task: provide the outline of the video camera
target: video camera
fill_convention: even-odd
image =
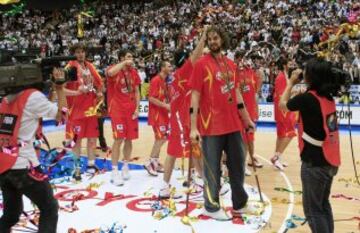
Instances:
[[[288,74],[288,78],[290,78],[292,74],[293,71],[299,68],[300,69],[304,70],[305,68],[306,62],[311,59],[316,57],[316,54],[309,52],[306,51],[302,49],[298,49],[298,50],[294,57],[296,65],[295,67],[289,67]],[[301,81],[304,79],[303,74],[302,72],[299,76],[299,80]]]
[[[345,92],[348,92],[351,86],[352,82],[350,74],[346,71],[335,66],[334,65],[331,69],[330,73],[331,73],[328,78],[331,79],[331,83],[333,84],[334,88],[338,90],[340,95]],[[308,61],[313,58],[316,58],[317,54],[315,53],[308,52],[302,49],[298,49],[298,50],[294,58],[297,65],[296,67],[290,67],[288,71],[288,78],[290,78],[293,71],[298,68],[304,70],[307,62]],[[299,77],[299,80],[303,80],[303,73],[301,73]]]
[[[77,71],[74,67],[64,70],[65,76],[63,80],[57,80],[56,82],[52,78],[52,71],[54,67],[61,67],[61,63],[66,61],[75,60],[75,56],[58,56],[43,58],[38,58],[34,55],[19,53],[15,52],[17,51],[0,50],[0,95],[11,93],[22,88],[26,88],[41,83],[50,86],[50,81],[51,81],[57,84],[61,84],[70,81],[75,81],[77,77]]]

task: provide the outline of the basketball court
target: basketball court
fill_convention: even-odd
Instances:
[[[134,142],[133,161],[131,167],[131,179],[121,187],[116,187],[110,183],[110,173],[105,169],[103,173],[92,176],[88,174],[83,174],[83,182],[75,183],[68,179],[58,179],[53,181],[55,195],[59,202],[60,207],[58,228],[60,233],[66,233],[72,228],[79,232],[96,229],[108,230],[113,228],[114,232],[135,233],[163,233],[192,232],[200,233],[211,232],[224,232],[228,233],[249,232],[297,232],[301,233],[310,232],[307,224],[301,225],[304,219],[301,196],[300,163],[296,140],[292,141],[286,152],[284,159],[290,166],[283,172],[279,172],[272,167],[269,159],[273,152],[276,138],[274,128],[270,127],[259,127],[256,136],[256,152],[265,166],[258,170],[258,174],[265,203],[260,202],[254,175],[246,178],[246,190],[249,195],[249,202],[254,212],[245,214],[244,221],[239,220],[224,222],[214,221],[201,215],[202,201],[202,193],[194,193],[190,194],[189,218],[185,217],[185,202],[186,190],[182,185],[186,174],[180,170],[182,160],[178,161],[172,180],[176,192],[182,194],[182,199],[171,199],[170,202],[159,201],[157,197],[162,173],[157,177],[151,177],[141,166],[148,158],[153,141],[152,129],[143,121],[140,125],[140,138]],[[346,131],[341,133],[342,164],[333,184],[331,201],[333,208],[335,223],[335,232],[359,232],[360,221],[352,218],[360,216],[360,203],[359,196],[360,186],[355,185],[353,168],[350,151],[349,138]],[[33,232],[35,228],[28,219],[34,218],[34,208],[29,201],[25,200],[25,210],[29,216],[22,219],[13,232]],[[52,147],[60,146],[64,135],[64,129],[50,126],[44,129]],[[221,196],[221,208],[231,209],[231,193],[225,191]],[[104,152],[98,151],[99,157],[96,162],[99,167],[109,167],[110,161],[106,160]],[[105,122],[105,135],[109,146],[112,142],[112,136],[110,124]],[[355,157],[360,150],[359,134],[355,132],[354,141]],[[167,146],[163,146],[160,160],[164,160]],[[359,167],[359,158],[356,163]],[[202,185],[199,179],[197,184]]]

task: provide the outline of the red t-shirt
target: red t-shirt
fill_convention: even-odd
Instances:
[[[258,105],[256,99],[257,90],[260,84],[260,80],[256,72],[256,71],[251,68],[246,68],[242,69],[238,69],[238,73],[240,85],[240,88],[245,105],[248,112],[252,120],[255,121],[258,119]]]
[[[141,80],[136,69],[131,67],[131,68],[121,70],[114,76],[108,78],[108,90],[110,90],[109,105],[109,113],[111,117],[115,117],[122,113],[126,114],[127,113],[133,113],[136,109],[136,100],[135,91],[139,86],[141,84]]]
[[[168,84],[165,80],[159,76],[161,75],[157,75],[151,80],[149,90],[149,97],[152,97],[158,99],[158,100],[163,102],[170,103],[169,85]],[[160,107],[157,106],[149,102],[149,106],[148,123],[150,125],[168,125],[169,123],[169,113],[167,109]]]
[[[211,135],[220,135],[238,131],[241,130],[241,123],[237,108],[236,94],[235,89],[239,87],[239,81],[236,70],[237,68],[234,62],[224,56],[218,59],[218,63],[211,54],[203,56],[195,65],[191,78],[191,88],[199,92],[200,94],[200,100],[199,107],[200,111],[198,115],[198,125],[199,132],[202,136]],[[229,80],[228,85],[223,78],[224,78],[227,69],[229,76]]]
[[[296,116],[294,112],[287,112],[279,109],[279,105],[281,96],[285,90],[287,85],[286,78],[284,72],[280,72],[276,78],[275,80],[274,93],[274,107],[275,121],[278,122],[284,122],[289,120],[294,121],[295,121]]]
[[[66,83],[66,88],[72,90],[77,90],[82,85],[86,85],[90,90],[95,88],[98,90],[102,88],[102,81],[101,77],[98,73],[93,65],[89,62],[85,61],[85,67],[83,67],[76,61],[70,61],[66,67],[77,67],[77,81],[71,81]],[[96,94],[92,91],[76,96],[68,96],[67,101],[69,108],[69,120],[74,120],[81,119],[86,117],[85,112],[89,110],[92,107],[96,106],[97,102]]]
[[[189,59],[185,64],[175,71],[174,75],[174,79],[170,85],[171,103],[170,108],[171,106],[170,122],[171,136],[178,136],[183,133],[189,132],[190,128],[190,115],[189,111],[191,102],[191,94],[189,84],[189,80],[193,70],[193,65]],[[179,125],[179,120],[183,128],[183,132],[182,133]]]

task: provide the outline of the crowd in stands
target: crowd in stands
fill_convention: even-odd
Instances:
[[[87,43],[89,47],[89,59],[93,61],[99,70],[103,70],[111,63],[116,62],[118,50],[123,48],[132,50],[136,56],[136,62],[143,82],[148,82],[157,72],[158,64],[161,59],[172,59],[177,57],[186,56],[187,52],[193,49],[198,39],[203,24],[221,24],[229,34],[230,45],[226,54],[232,59],[236,51],[243,50],[250,54],[248,60],[249,64],[256,67],[260,66],[264,68],[264,83],[273,84],[276,73],[275,59],[281,54],[285,53],[289,54],[294,53],[300,46],[308,51],[315,51],[319,43],[335,36],[336,31],[342,23],[347,23],[352,16],[360,20],[360,4],[355,0],[293,0],[237,1],[204,0],[196,1],[153,1],[147,2],[135,1],[125,4],[121,1],[112,1],[108,0],[88,2],[74,6],[72,8],[49,12],[25,9],[15,17],[2,15],[0,19],[0,48],[16,50],[30,49],[39,49],[43,56],[60,55],[70,55],[70,46],[81,40]],[[330,60],[350,72],[354,83],[358,85],[360,77],[360,32],[354,35],[345,35],[338,44],[333,46]],[[84,38],[77,38],[77,16],[80,12],[91,10],[95,13],[91,17],[84,16]]]

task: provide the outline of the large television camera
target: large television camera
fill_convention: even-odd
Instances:
[[[46,89],[51,86],[51,82],[58,84],[76,80],[77,76],[76,68],[72,67],[64,70],[65,76],[63,80],[58,80],[55,82],[52,78],[52,71],[54,67],[61,67],[62,63],[71,60],[76,60],[75,56],[58,56],[42,58],[38,58],[34,55],[23,53],[19,53],[16,51],[0,50],[0,97],[20,90],[25,88],[34,86],[36,84],[43,84],[44,88]]]
[[[331,82],[334,87],[334,88],[338,90],[338,95],[342,95],[344,92],[348,92],[351,86],[352,82],[352,80],[349,72],[337,67],[334,65],[331,69],[330,76],[327,78],[331,79]],[[293,71],[297,68],[304,70],[307,62],[311,59],[316,57],[317,55],[316,53],[312,53],[308,51],[306,51],[302,49],[298,49],[298,50],[294,57],[296,63],[296,67],[290,67],[288,73],[288,77],[290,78]],[[302,72],[299,77],[300,81],[304,78]]]

